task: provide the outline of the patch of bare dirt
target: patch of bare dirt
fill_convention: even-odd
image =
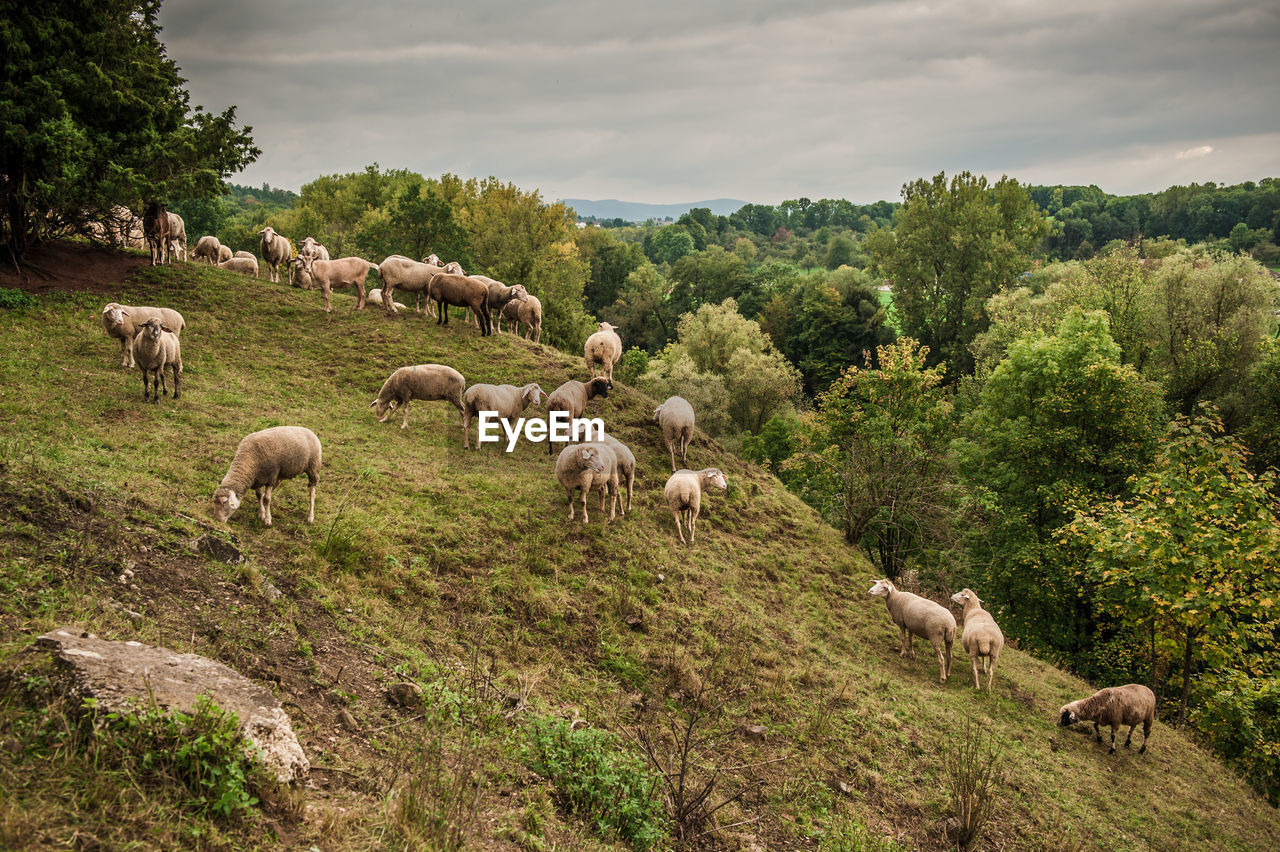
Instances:
[[[0,264],[0,288],[18,289],[33,295],[69,291],[108,295],[115,292],[121,284],[150,262],[146,255],[126,250],[67,241],[48,241],[31,248],[20,262],[21,271],[14,266],[5,253],[4,262]]]

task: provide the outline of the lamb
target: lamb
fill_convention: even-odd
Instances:
[[[163,325],[161,320],[153,317],[145,322],[138,332],[133,345],[137,366],[141,369],[144,388],[144,403],[148,398],[149,375],[153,395],[149,401],[158,404],[161,388],[165,386],[164,371],[167,366],[171,369],[173,377],[173,397],[176,401],[180,395],[179,383],[182,368],[179,339],[172,329]]]
[[[536,382],[519,387],[509,385],[475,384],[468,388],[464,395],[463,419],[464,437],[464,447],[469,448],[469,430],[472,419],[480,411],[495,411],[499,418],[510,419],[518,417],[530,404],[540,404],[544,392]],[[480,450],[480,443],[478,438],[476,448]]]
[[[377,269],[377,265],[358,257],[346,257],[336,260],[324,260],[312,255],[299,255],[294,262],[298,280],[309,290],[313,283],[318,283],[322,291],[325,311],[331,312],[331,292],[334,287],[355,286],[358,296],[354,310],[362,310],[365,306],[365,281],[370,270]]]
[[[691,404],[680,396],[671,396],[654,410],[654,422],[659,423],[670,454],[672,470],[676,470],[674,454],[676,446],[680,448],[682,465],[686,463],[687,448],[694,434],[695,416]]]
[[[492,320],[489,305],[489,289],[485,283],[469,276],[442,272],[431,279],[428,291],[429,296],[437,302],[438,314],[437,324],[448,324],[448,306],[469,307],[478,318],[481,336],[489,336],[492,332]]]
[[[581,417],[588,401],[598,396],[603,398],[607,397],[609,388],[607,379],[599,377],[585,383],[575,380],[566,381],[548,396],[546,406],[549,414],[554,411],[562,411],[567,412],[571,420]],[[552,454],[552,443],[548,441],[547,455]]]
[[[987,691],[991,691],[995,668],[1004,643],[1002,632],[989,612],[982,608],[980,598],[970,589],[966,588],[950,596],[951,600],[963,607],[963,622],[964,628],[961,640],[965,651],[970,655],[975,681],[975,688],[980,688],[978,665],[980,657],[983,662],[983,670],[988,673]]]
[[[900,656],[915,658],[913,643],[914,635],[930,640],[937,654],[940,667],[940,683],[945,684],[950,668],[952,647],[955,639],[956,623],[950,610],[932,601],[908,592],[898,590],[889,579],[880,579],[868,590],[871,595],[884,598],[892,621],[897,625],[900,631]]]
[[[301,256],[310,256],[318,259],[327,261],[331,259],[329,252],[326,247],[319,243],[312,237],[308,236],[303,241],[299,248],[298,254]]]
[[[622,342],[616,331],[616,327],[606,322],[600,322],[598,331],[589,336],[584,345],[584,353],[588,370],[591,375],[605,375],[612,386],[612,372],[614,364],[619,360],[622,354]],[[595,364],[601,364],[601,370],[597,374]]]
[[[528,327],[525,336],[537,343],[540,342],[540,337],[542,322],[542,306],[539,298],[527,293],[522,299],[514,299],[508,302],[502,309],[498,318],[499,327],[502,317],[506,317],[515,324],[515,333],[519,335],[521,322]]]
[[[151,201],[145,207],[143,219],[143,229],[146,236],[151,258],[151,266],[157,266],[157,259],[162,266],[168,262],[168,250],[170,235],[169,231],[170,225],[167,211],[164,204],[156,201]]]
[[[589,493],[595,488],[601,488],[600,511],[604,511],[605,500],[608,495],[610,507],[609,521],[616,517],[618,479],[617,458],[612,449],[602,443],[594,442],[567,446],[559,454],[556,464],[556,478],[567,490],[570,508],[569,521],[575,520],[574,491],[581,488],[583,524],[589,522],[586,504]]]
[[[685,469],[678,470],[670,476],[664,488],[664,494],[668,507],[675,519],[681,543],[685,543],[684,533],[681,527],[681,516],[685,517],[689,531],[689,545],[694,543],[696,520],[700,512],[701,496],[709,485],[723,491],[727,490],[727,478],[723,472],[716,468],[707,468],[697,472]]]
[[[252,274],[256,280],[259,276],[259,269],[256,257],[244,257],[236,256],[219,262],[217,265],[219,268],[247,275]]]
[[[383,304],[388,313],[397,313],[394,300],[394,291],[398,287],[405,291],[419,294],[428,293],[430,285],[435,276],[443,272],[442,268],[434,264],[421,263],[400,255],[390,255],[377,268],[384,285],[382,289]]]
[[[178,247],[177,252],[184,263],[188,261],[187,240],[185,228],[185,223],[182,217],[176,213],[168,212],[169,226],[169,246],[171,257],[174,252],[174,246]]]
[[[383,301],[382,294],[382,288],[372,288],[366,295],[367,302],[372,303],[380,303]],[[394,306],[399,309],[407,309],[406,305],[397,301]]]
[[[1140,721],[1143,726],[1143,743],[1139,750],[1139,755],[1146,752],[1149,735],[1155,718],[1155,697],[1150,688],[1140,684],[1128,684],[1123,686],[1102,688],[1091,696],[1064,705],[1060,710],[1059,726],[1066,727],[1080,721],[1092,721],[1096,742],[1102,742],[1099,724],[1111,726],[1111,740],[1108,754],[1115,754],[1115,734],[1117,726],[1128,725],[1129,729],[1124,745],[1130,747],[1134,729]]]
[[[185,322],[180,313],[173,309],[144,306],[127,306],[112,302],[107,304],[102,311],[103,324],[108,335],[120,341],[122,353],[122,367],[135,367],[135,361],[132,349],[134,339],[144,323],[151,318],[159,319],[163,325],[172,330],[175,335],[180,334],[185,327]]]
[[[216,236],[206,235],[199,238],[194,248],[189,252],[190,259],[202,259],[211,265],[215,264],[221,260],[221,249],[224,248]],[[228,258],[231,250],[227,248]]]
[[[279,265],[291,263],[293,255],[293,248],[288,239],[274,231],[273,227],[267,226],[261,229],[260,254],[269,271],[269,280],[274,283],[279,283]],[[291,274],[290,283],[293,283]]]
[[[407,428],[408,405],[411,400],[443,400],[452,403],[462,414],[465,380],[461,373],[451,367],[438,364],[423,364],[402,367],[393,372],[384,383],[377,397],[370,405],[380,422],[385,422],[398,406],[404,411],[404,417],[401,428]],[[468,440],[464,424],[464,447]]]
[[[271,527],[271,491],[282,481],[305,473],[308,477],[310,502],[307,523],[314,523],[315,493],[322,460],[321,442],[312,430],[298,426],[277,426],[248,434],[239,442],[229,469],[213,495],[213,515],[218,522],[226,522],[240,504],[245,493],[252,488],[258,498],[260,518],[265,526]]]
[[[614,451],[618,461],[618,473],[620,482],[625,479],[626,485],[626,505],[620,512],[624,516],[631,508],[635,477],[636,461],[635,456],[629,448],[615,437],[606,434],[603,438],[603,442]]]

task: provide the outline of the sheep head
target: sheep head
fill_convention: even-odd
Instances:
[[[701,477],[705,485],[711,486],[723,491],[727,491],[727,477],[722,471],[716,468],[709,468],[701,471]]]
[[[455,261],[451,261],[443,267],[444,271],[448,273],[461,275],[465,274],[460,264]],[[437,257],[433,265],[439,265],[439,260]],[[435,257],[433,254],[431,257]]]
[[[611,324],[607,322],[600,322],[598,325],[599,331],[615,331],[618,327]]]
[[[124,310],[122,306],[116,303],[109,303],[103,310],[104,317],[114,325],[118,326],[122,324],[125,318],[129,316],[128,312]]]
[[[971,589],[966,588],[950,596],[951,600],[955,603],[967,608],[971,600],[976,606],[982,603]]]
[[[594,377],[587,384],[587,398],[590,399],[597,397],[607,398],[608,392],[613,386],[611,382],[605,377]]]
[[[385,422],[398,405],[398,401],[394,399],[387,399],[377,398],[370,405],[380,422]]]
[[[427,263],[433,265],[440,266],[440,258],[436,254],[432,253],[422,259],[422,262]]]
[[[216,520],[220,522],[226,522],[234,511],[240,506],[241,500],[232,489],[223,487],[215,490],[213,497],[213,513]]]
[[[873,596],[888,598],[896,589],[893,583],[887,579],[881,579],[872,586],[868,593]]]
[[[603,473],[606,467],[598,452],[594,447],[584,446],[578,447],[578,455],[580,460],[584,467],[588,468],[596,473]]]
[[[532,383],[522,388],[522,399],[534,405],[541,405],[541,398],[546,394],[537,383]]]
[[[1071,709],[1071,705],[1064,705],[1060,711],[1060,718],[1058,723],[1060,727],[1066,727],[1077,722],[1078,718],[1075,712]]]

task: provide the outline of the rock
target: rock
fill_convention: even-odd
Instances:
[[[834,790],[846,796],[853,796],[854,788],[851,784],[839,779],[832,779],[831,785]]]
[[[629,614],[624,618],[624,622],[631,628],[634,630],[641,630],[643,626],[643,617],[637,614]]]
[[[282,783],[302,781],[311,767],[292,729],[290,719],[272,693],[222,664],[195,654],[185,654],[133,641],[117,642],[102,640],[77,627],[66,626],[40,636],[35,645],[55,652],[54,662],[68,671],[71,695],[78,701],[88,698],[96,699],[99,710],[110,712],[126,712],[153,699],[160,708],[194,713],[200,696],[208,696],[223,710],[235,715],[246,738],[261,749],[264,763]]]
[[[353,715],[345,708],[340,708],[337,715],[340,723],[348,730],[354,732],[359,732],[359,726]]]
[[[739,733],[747,739],[756,742],[762,742],[766,739],[767,733],[767,729],[761,725],[750,725],[744,724],[738,727]]]
[[[387,687],[386,696],[389,702],[394,705],[407,708],[415,708],[421,704],[422,698],[422,690],[417,684],[409,682],[399,682]]]
[[[194,541],[193,546],[196,551],[227,564],[238,564],[244,561],[244,556],[237,546],[220,538],[206,533]]]
[[[263,591],[268,600],[274,602],[284,598],[284,593],[268,580],[263,580]]]

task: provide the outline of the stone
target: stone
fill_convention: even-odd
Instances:
[[[422,702],[421,689],[417,684],[409,682],[399,682],[388,687],[386,691],[386,697],[391,704],[402,707],[411,708],[417,707]]]
[[[244,561],[244,556],[237,546],[220,538],[206,533],[195,540],[192,545],[196,551],[204,554],[216,560],[229,564],[238,564]]]
[[[345,708],[339,708],[337,715],[340,722],[347,730],[354,732],[359,732],[359,726],[353,715]]]
[[[744,724],[739,727],[739,733],[749,740],[756,742],[762,742],[766,739],[767,733],[767,729],[761,725],[750,725]]]
[[[622,619],[632,630],[641,630],[643,626],[643,619],[641,615],[635,614],[629,614]]]
[[[201,696],[206,696],[239,720],[244,737],[261,749],[263,764],[283,783],[303,781],[311,766],[279,701],[266,689],[220,663],[195,654],[183,653],[134,641],[104,641],[79,627],[65,626],[40,636],[35,646],[53,651],[55,663],[69,674],[70,693],[78,701],[93,697],[101,711],[126,713],[153,700],[162,709],[193,713]]]

